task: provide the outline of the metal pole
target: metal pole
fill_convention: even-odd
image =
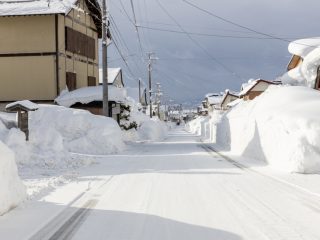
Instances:
[[[108,75],[107,56],[107,36],[108,22],[107,15],[106,0],[103,0],[102,3],[102,30],[102,62],[103,90],[103,115],[107,117],[109,117],[108,91]]]
[[[149,61],[148,67],[149,81],[149,104],[150,106],[149,105],[150,109],[150,118],[152,118],[152,86],[151,71],[151,53],[148,53]]]
[[[141,103],[141,79],[139,79],[139,103]]]

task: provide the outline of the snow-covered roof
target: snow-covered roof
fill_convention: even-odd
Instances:
[[[64,92],[59,96],[55,99],[55,102],[62,106],[69,107],[75,104],[75,103],[79,103],[86,104],[95,101],[102,101],[103,99],[103,86],[99,85],[101,86],[87,87],[82,88],[69,92]],[[109,86],[108,88],[109,92],[108,91],[109,97],[109,101],[121,102],[125,101],[127,96],[125,88],[118,88],[113,86]]]
[[[221,100],[222,100],[223,96],[219,95],[220,96],[213,96],[207,97],[207,102],[208,100],[209,105],[213,105],[220,104]]]
[[[294,41],[289,44],[288,49],[291,54],[299,56],[303,58],[305,58],[309,53],[315,49],[315,48],[320,47],[320,37],[315,37],[313,38],[302,39],[296,40]]]
[[[117,77],[120,73],[121,72],[121,68],[108,68],[108,82],[109,84],[113,84]],[[103,79],[102,74],[102,68],[100,68],[99,71],[99,79],[102,84]]]
[[[251,79],[246,83],[242,84],[241,91],[239,94],[239,96],[241,96],[245,95],[254,88],[260,83],[263,82],[269,84],[279,84],[275,82],[274,82],[261,79],[257,79],[255,80]]]
[[[76,0],[53,0],[47,1],[49,0],[0,0],[0,16],[14,16],[37,15],[62,14],[66,15],[73,9],[79,10],[81,12],[85,11],[76,5],[78,1]],[[88,8],[90,12],[94,15],[93,20],[98,30],[99,39],[102,35],[101,12],[99,3],[95,0],[85,0]]]
[[[237,99],[227,104],[228,107],[232,107],[238,104],[243,101],[243,100],[239,98],[240,99]]]
[[[49,5],[47,0],[23,0],[25,1],[19,0],[6,0],[0,2],[0,16],[8,16],[27,15],[50,14],[56,14],[60,13],[67,14],[72,8],[76,7],[75,4],[78,0],[63,0],[65,1],[57,0],[51,0]]]
[[[231,92],[228,88],[227,90],[226,88],[225,93],[223,96],[222,100],[221,101],[221,106],[225,100],[226,100],[228,96],[233,96],[239,98],[239,94],[235,92]]]
[[[39,107],[38,105],[28,100],[21,100],[23,101],[18,101],[11,103],[7,105],[6,104],[6,109],[9,111],[11,111],[15,109],[16,108],[23,108],[24,110],[31,111],[37,110]]]

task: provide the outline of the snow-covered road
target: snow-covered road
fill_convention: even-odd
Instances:
[[[179,128],[173,130],[165,141],[153,143],[138,143],[132,146],[123,155],[99,156],[97,164],[81,170],[79,178],[36,201],[32,201],[0,218],[0,239],[78,239],[149,240],[153,239],[196,240],[238,240],[242,239],[255,240],[269,239],[276,240],[284,239],[293,240],[299,239],[312,240],[320,240],[320,193],[259,172],[225,159],[211,150],[210,145],[200,142],[199,138]]]

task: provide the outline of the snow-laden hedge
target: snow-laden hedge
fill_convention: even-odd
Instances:
[[[277,87],[271,87],[262,95],[251,101],[244,101],[225,114],[221,116],[221,120],[211,126],[210,131],[214,133],[213,142],[218,143],[225,151],[230,151],[234,154],[265,161],[272,166],[283,171],[305,173],[320,173],[320,152],[319,148],[320,144],[320,92],[304,87],[275,86]],[[193,125],[202,125],[200,120],[197,124],[193,123]],[[217,119],[219,117],[210,117]]]

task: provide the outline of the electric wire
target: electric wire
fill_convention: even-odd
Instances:
[[[208,56],[211,60],[219,65],[228,72],[232,75],[240,79],[241,80],[243,80],[241,76],[228,67],[223,63],[216,58],[214,57],[197,41],[187,32],[185,30],[179,23],[166,9],[161,3],[160,0],[156,0],[156,1],[160,7],[173,22],[175,22],[178,27],[187,35],[190,40]]]

